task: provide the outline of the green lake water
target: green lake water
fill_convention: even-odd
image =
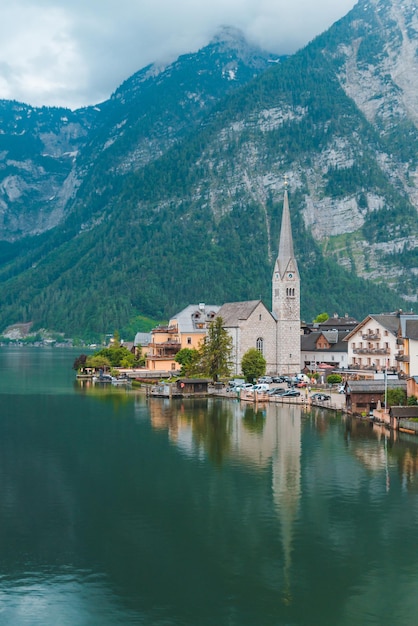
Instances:
[[[71,366],[78,352],[62,349],[0,348],[0,626],[108,626],[112,625],[191,626],[407,625],[418,623],[418,554],[416,543],[418,524],[418,439],[404,434],[396,439],[371,424],[318,410],[308,414],[298,407],[246,405],[235,400],[207,399],[168,402],[121,389],[101,389],[77,386]]]

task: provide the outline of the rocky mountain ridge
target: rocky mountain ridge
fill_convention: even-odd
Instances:
[[[2,186],[3,240],[8,243],[26,234],[27,251],[23,253],[17,244],[3,254],[6,261],[0,268],[0,295],[4,303],[0,324],[32,320],[36,325],[64,330],[120,328],[138,312],[167,316],[191,301],[228,301],[262,296],[268,303],[272,264],[277,253],[279,219],[284,175],[289,183],[296,251],[302,274],[302,308],[305,318],[330,307],[359,316],[370,311],[370,302],[382,309],[416,302],[418,281],[417,176],[418,134],[413,73],[418,44],[417,17],[411,0],[361,0],[348,15],[296,54],[281,60],[252,49],[232,30],[195,55],[185,55],[166,68],[147,67],[125,82],[106,103],[74,113],[73,134],[64,132],[64,112],[56,111],[55,132],[31,136],[39,152],[28,161],[33,165],[45,157],[48,138],[50,154],[55,154],[50,200],[52,221],[30,223],[28,211],[21,212],[10,181]],[[29,226],[6,230],[14,212]],[[40,217],[47,204],[32,202],[33,214]],[[22,173],[28,160],[22,148],[18,167]],[[4,164],[11,157],[5,140],[2,150]],[[36,171],[49,178],[44,165]]]

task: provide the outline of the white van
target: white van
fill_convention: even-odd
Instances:
[[[262,383],[254,385],[252,390],[259,393],[266,393],[269,391],[270,387],[270,385],[266,383]]]

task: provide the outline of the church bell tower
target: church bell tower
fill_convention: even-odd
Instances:
[[[287,188],[287,181],[285,181],[285,188],[278,256],[275,263],[272,281],[272,311],[277,323],[276,349],[277,355],[277,373],[284,375],[294,375],[300,372],[301,362],[300,345],[301,341],[300,320],[300,278],[294,253]]]

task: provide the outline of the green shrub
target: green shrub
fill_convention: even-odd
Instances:
[[[337,384],[342,382],[342,376],[338,374],[330,374],[327,378],[327,383],[330,384]]]

